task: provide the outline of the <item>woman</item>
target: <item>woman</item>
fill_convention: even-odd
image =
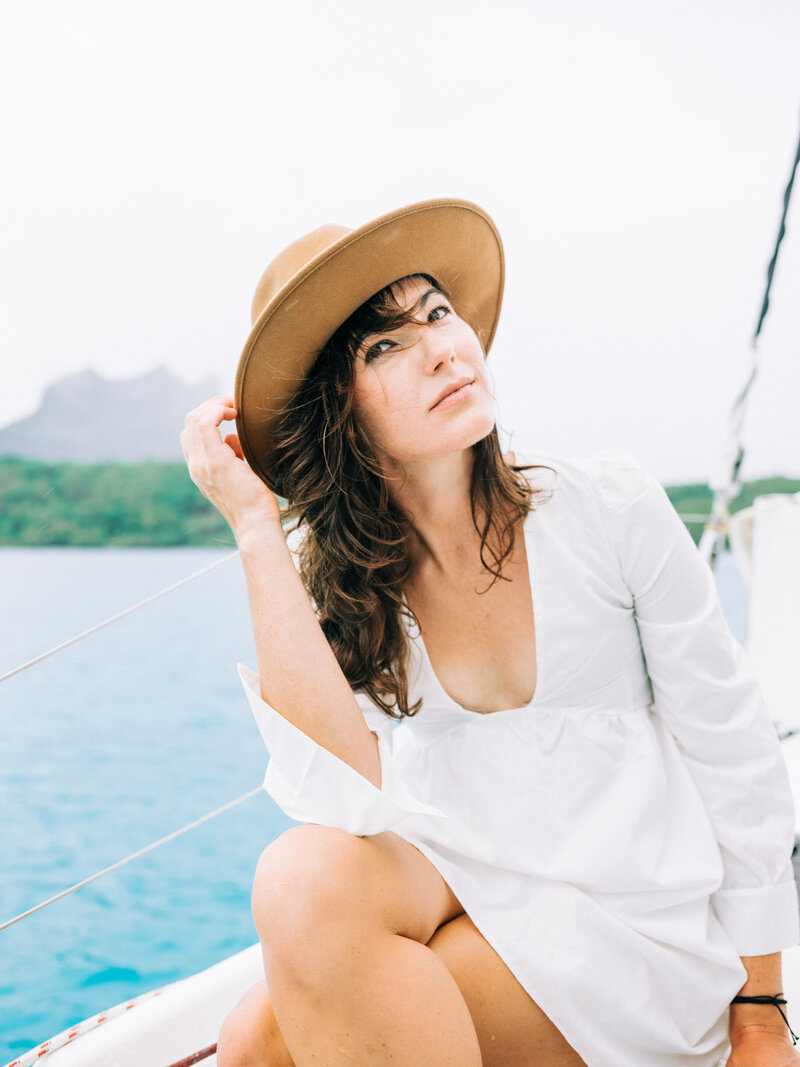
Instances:
[[[657,481],[626,451],[612,450],[587,458],[501,456],[485,359],[497,325],[503,286],[502,245],[490,218],[472,203],[442,199],[411,205],[352,231],[326,226],[288,246],[265,271],[253,303],[254,326],[238,368],[236,398],[214,397],[190,414],[181,437],[191,476],[234,530],[247,578],[260,676],[239,670],[271,758],[264,787],[300,823],[264,850],[254,880],[253,909],[267,974],[227,1019],[219,1038],[220,1067],[267,1064],[547,1065],[551,1067],[715,1067],[732,1043],[729,1067],[797,1065],[782,1014],[780,952],[798,939],[797,899],[790,865],[794,817],[785,769],[761,695],[723,618],[711,575]],[[286,497],[299,525],[288,548],[275,493]],[[238,433],[221,440],[217,426],[235,416]]]

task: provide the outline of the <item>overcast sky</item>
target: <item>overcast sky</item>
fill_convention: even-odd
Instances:
[[[495,217],[508,257],[505,305],[491,359],[503,424],[519,447],[575,455],[618,443],[632,450],[663,480],[706,479],[724,435],[730,405],[741,383],[800,125],[800,5],[794,0],[669,0],[437,2],[198,0],[37,0],[0,0],[1,201],[4,215],[0,276],[3,361],[0,425],[31,413],[48,381],[90,367],[112,378],[130,377],[164,363],[189,382],[213,375],[228,392],[248,329],[251,294],[266,263],[289,241],[327,221],[354,226],[404,204],[441,195],[474,200]],[[800,189],[796,191],[761,349],[762,369],[747,420],[745,477],[776,472],[800,475]]]

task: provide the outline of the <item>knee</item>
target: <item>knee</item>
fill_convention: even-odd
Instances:
[[[217,1067],[253,1067],[257,1062],[258,1050],[252,1039],[252,1035],[246,1032],[240,1024],[238,1006],[224,1019],[217,1038]]]
[[[217,1042],[217,1067],[289,1067],[294,1066],[275,1018],[265,982],[260,982],[248,992],[224,1020],[220,1029]]]
[[[349,925],[364,923],[375,897],[370,892],[370,883],[374,876],[374,862],[368,841],[340,830],[309,824],[290,829],[264,850],[258,862],[253,886],[252,905],[254,921],[266,956],[273,958],[287,956],[296,961],[300,955],[314,952],[316,946],[329,952],[333,949],[332,936]]]

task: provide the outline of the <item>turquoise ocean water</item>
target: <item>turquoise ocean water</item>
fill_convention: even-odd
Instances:
[[[256,667],[244,581],[237,558],[194,582],[0,685],[0,914],[2,921],[260,784],[267,756],[236,674],[237,659]],[[0,933],[0,1063],[106,1007],[205,967],[255,941],[249,907],[250,883],[259,852],[291,823],[264,792],[218,819]],[[222,556],[231,550],[0,549],[0,674]]]
[[[260,784],[267,757],[235,671],[238,659],[256,668],[245,586],[237,559],[0,685],[0,922]],[[249,906],[250,882],[261,849],[292,824],[263,792],[227,814],[0,933],[0,1064],[102,1009],[208,966],[255,941]],[[0,550],[0,674],[226,554],[231,549],[6,549]],[[742,639],[747,596],[732,558],[724,555],[717,570],[719,592],[734,633]]]

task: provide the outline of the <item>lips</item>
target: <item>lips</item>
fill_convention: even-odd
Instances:
[[[441,392],[432,406],[430,410],[432,410],[447,397],[465,386],[473,383],[475,379],[468,377],[462,377],[449,383]]]

